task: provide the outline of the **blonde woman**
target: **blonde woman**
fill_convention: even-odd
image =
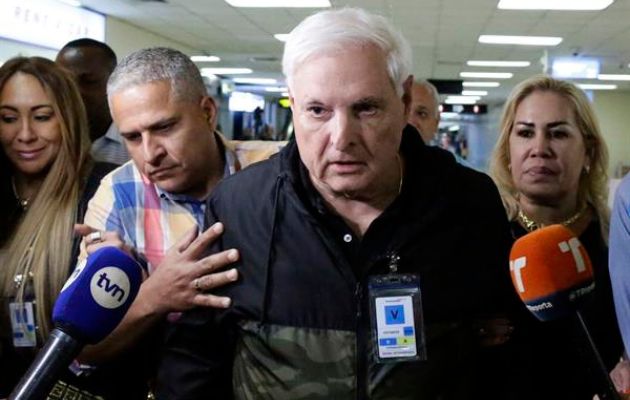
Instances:
[[[85,110],[78,90],[70,77],[50,60],[36,57],[28,58],[19,57],[8,61],[0,67],[0,255],[0,288],[2,295],[2,307],[0,314],[0,397],[6,396],[24,372],[52,328],[50,318],[53,304],[73,265],[76,247],[73,243],[73,225],[81,220],[87,199],[94,190],[102,175],[111,168],[107,165],[94,165],[89,154],[90,146]]]
[[[563,224],[577,234],[590,256],[595,270],[596,290],[580,307],[608,370],[612,370],[622,353],[622,345],[617,326],[607,265],[607,237],[609,222],[609,212],[606,205],[608,156],[606,146],[593,111],[584,93],[573,84],[544,76],[535,76],[517,85],[506,102],[501,121],[499,139],[492,156],[490,171],[501,193],[515,239],[541,227],[553,224]],[[505,398],[551,398],[590,399],[601,390],[594,371],[588,371],[579,355],[582,345],[573,342],[575,328],[568,319],[542,323],[525,311],[520,319],[515,321],[514,331],[508,346],[512,352],[506,376]]]

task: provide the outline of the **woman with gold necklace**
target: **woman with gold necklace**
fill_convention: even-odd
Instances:
[[[490,172],[496,182],[503,199],[515,239],[531,231],[552,224],[564,224],[577,235],[587,251],[593,263],[596,286],[595,291],[580,306],[594,340],[609,371],[614,368],[623,351],[620,335],[618,331],[607,264],[607,249],[609,214],[606,204],[608,153],[593,111],[584,93],[573,84],[544,76],[535,76],[516,86],[505,104],[500,127],[500,135],[491,159]],[[592,399],[598,389],[592,379],[595,373],[588,371],[578,354],[580,349],[572,342],[574,328],[567,319],[539,323],[524,307],[512,322],[514,330],[504,349],[509,355],[509,365],[505,367],[505,386],[500,397],[523,399],[565,398],[570,399]]]
[[[96,188],[101,177],[114,166],[107,164],[93,164],[90,155],[90,143],[85,110],[78,90],[70,76],[49,60],[37,57],[28,58],[18,57],[7,61],[0,68],[0,335],[0,398],[5,397],[23,374],[51,330],[51,310],[57,296],[73,267],[79,242],[74,240],[73,225],[82,220],[87,201]]]

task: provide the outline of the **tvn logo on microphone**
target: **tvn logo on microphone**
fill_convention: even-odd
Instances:
[[[126,273],[120,268],[109,266],[98,270],[92,277],[90,284],[91,295],[98,304],[104,308],[113,309],[117,308],[125,304],[130,292],[130,282]]]

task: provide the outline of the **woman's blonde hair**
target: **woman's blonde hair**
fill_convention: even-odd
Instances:
[[[29,282],[26,277],[32,274],[32,285],[36,301],[36,320],[39,328],[38,337],[43,340],[49,334],[52,307],[69,273],[73,243],[73,231],[81,190],[91,166],[89,133],[86,112],[78,89],[70,76],[52,61],[38,57],[17,57],[8,61],[0,67],[0,92],[11,77],[18,73],[29,74],[40,82],[52,104],[53,109],[60,126],[61,140],[59,151],[51,165],[37,194],[10,237],[4,264],[0,269],[0,281],[4,298],[15,296],[17,302],[25,301],[25,288]],[[13,280],[18,274],[23,276],[23,284],[18,287]],[[13,168],[9,162],[8,168]]]
[[[577,204],[588,204],[592,205],[599,220],[603,237],[607,242],[609,221],[609,211],[607,206],[608,164],[608,152],[596,116],[584,92],[573,84],[544,75],[536,75],[522,82],[513,89],[504,107],[500,124],[500,132],[498,141],[493,151],[490,162],[490,173],[499,188],[508,216],[512,220],[516,218],[519,209],[518,202],[519,194],[512,179],[510,167],[509,137],[513,127],[517,108],[526,97],[537,91],[552,92],[561,96],[572,106],[577,126],[582,135],[587,154],[590,160],[590,169],[581,174],[578,189]]]

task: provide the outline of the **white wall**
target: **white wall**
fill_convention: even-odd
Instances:
[[[171,47],[179,50],[187,54],[192,54],[196,52],[195,50],[179,43],[137,27],[112,17],[108,16],[106,20],[106,38],[105,42],[115,51],[119,59],[136,50],[147,47],[162,46]],[[10,58],[17,56],[39,56],[54,59],[59,49],[51,49],[11,40],[0,38],[0,64]]]
[[[180,43],[171,40],[125,22],[116,18],[108,16],[106,23],[106,42],[115,52],[120,59],[134,51],[144,48],[158,46],[171,47],[190,55],[195,52],[195,50]]]
[[[601,127],[602,133],[607,143],[610,156],[610,164],[609,173],[611,177],[615,177],[621,164],[630,165],[630,92],[624,91],[597,91],[594,95],[593,105]]]

